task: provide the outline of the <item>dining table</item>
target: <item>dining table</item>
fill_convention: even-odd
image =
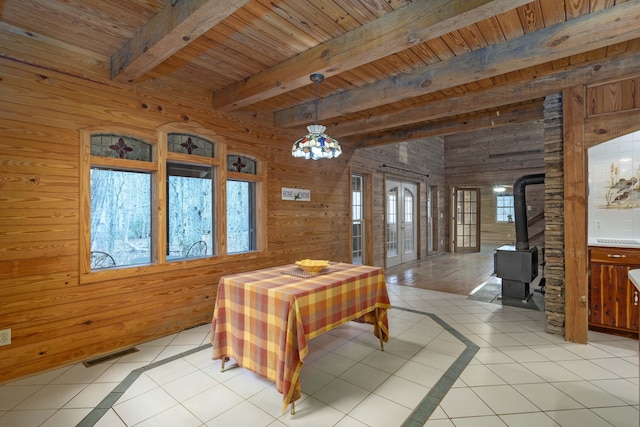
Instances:
[[[295,401],[301,397],[300,373],[309,349],[310,340],[349,321],[357,321],[373,324],[373,333],[378,338],[380,349],[384,351],[384,344],[389,338],[388,311],[391,307],[382,268],[337,262],[332,262],[322,271],[315,274],[308,273],[293,264],[228,275],[220,277],[211,327],[212,360],[222,359],[221,370],[225,370],[224,363],[231,358],[241,367],[249,370],[275,383],[277,389],[283,396],[283,414],[291,403],[291,412],[295,414]]]

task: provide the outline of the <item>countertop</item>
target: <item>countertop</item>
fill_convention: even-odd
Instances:
[[[635,248],[640,249],[640,240],[636,239],[628,239],[610,238],[612,239],[604,238],[588,238],[588,246],[612,247],[627,248]]]

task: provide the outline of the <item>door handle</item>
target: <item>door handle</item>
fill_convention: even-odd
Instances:
[[[622,254],[607,254],[607,257],[612,258],[626,258],[626,255]]]
[[[639,302],[639,293],[637,289],[635,292],[634,290],[634,305],[637,306],[638,306]]]

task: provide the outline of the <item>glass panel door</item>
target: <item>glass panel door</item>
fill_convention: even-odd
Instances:
[[[480,194],[477,188],[454,189],[454,203],[455,211],[453,229],[454,227],[454,252],[479,252],[480,248],[480,227],[479,200]]]
[[[438,208],[437,204],[438,200],[438,191],[437,186],[429,186],[427,189],[427,199],[426,203],[427,207],[427,231],[426,235],[427,241],[427,254],[430,254],[438,250],[438,235],[437,231],[438,227],[437,216]]]
[[[398,188],[400,184],[395,182],[387,181],[388,185],[386,199],[386,246],[387,260],[394,259],[399,256],[398,249],[398,235],[399,231],[398,216]]]
[[[352,198],[351,196],[352,216],[352,264],[363,264],[365,256],[365,211],[364,188],[364,176],[353,174],[351,180]]]
[[[417,184],[389,179],[386,182],[386,247],[387,267],[393,266],[417,259],[418,248],[417,244],[418,228],[418,221],[417,208],[418,204],[417,189]]]

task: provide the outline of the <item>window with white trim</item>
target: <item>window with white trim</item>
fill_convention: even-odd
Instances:
[[[512,223],[514,220],[514,198],[512,194],[506,193],[496,193],[496,222],[501,223]]]
[[[364,176],[355,174],[353,174],[351,180],[351,189],[352,195],[351,199],[352,209],[352,264],[364,264],[365,236],[365,223]]]

